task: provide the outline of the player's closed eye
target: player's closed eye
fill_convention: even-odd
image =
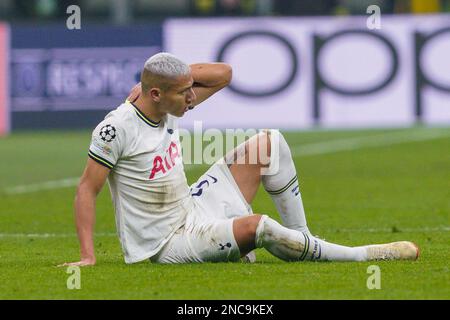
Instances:
[[[184,90],[178,93],[184,95],[188,93],[192,88],[192,86],[188,88],[187,88]]]

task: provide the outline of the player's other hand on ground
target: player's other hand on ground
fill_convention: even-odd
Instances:
[[[58,267],[73,266],[88,266],[95,265],[96,261],[96,259],[94,258],[85,258],[87,259],[83,259],[77,262],[73,262],[67,263],[68,262],[58,265]]]
[[[127,99],[128,101],[133,102],[140,96],[140,95],[142,91],[141,84],[140,82],[134,86],[130,92],[130,93]]]

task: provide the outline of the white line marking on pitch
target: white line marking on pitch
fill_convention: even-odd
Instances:
[[[356,229],[350,228],[338,228],[333,230],[329,230],[326,232],[333,232],[356,233],[417,233],[440,232],[446,232],[450,231],[450,226],[442,226],[438,227],[434,227],[412,228],[396,228],[394,232],[392,228],[354,228]]]
[[[405,143],[430,140],[443,137],[450,136],[450,131],[436,131],[414,130],[406,131],[373,135],[367,136],[341,139],[324,142],[292,146],[291,151],[292,155],[297,157],[326,154],[342,151],[349,151],[364,148],[386,146]]]
[[[342,151],[348,151],[371,147],[377,147],[412,142],[430,140],[443,137],[450,136],[450,131],[428,131],[420,130],[411,130],[358,137],[341,139],[337,139],[325,142],[312,143],[301,145],[296,145],[291,148],[292,157],[301,157],[314,155],[327,154]],[[34,192],[77,186],[79,179],[74,177],[65,179],[12,187],[4,189],[5,193],[10,195],[30,193]],[[185,167],[185,171],[189,171],[195,167]]]
[[[28,234],[24,233],[0,233],[0,238],[70,238],[75,237],[78,235],[75,233],[60,234],[54,233],[32,233]],[[104,237],[108,237],[115,236],[118,234],[114,233],[96,233],[95,236]]]
[[[450,231],[450,226],[440,226],[438,227],[432,227],[410,228],[402,228],[400,227],[398,231],[393,232],[391,228],[345,228],[327,229],[323,230],[323,234],[340,232],[341,233],[425,233],[442,232],[446,232]],[[32,233],[28,234],[24,233],[0,233],[0,238],[70,238],[78,236],[76,233]],[[109,232],[102,233],[95,233],[95,236],[100,237],[113,237],[117,236],[117,233]]]
[[[33,184],[23,185],[12,187],[5,189],[5,193],[11,195],[16,194],[20,194],[36,192],[45,190],[49,190],[67,187],[72,187],[78,185],[79,178],[68,178],[64,179],[51,181],[49,181]]]

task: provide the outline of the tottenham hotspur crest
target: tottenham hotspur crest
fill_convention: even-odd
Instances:
[[[111,142],[116,136],[116,128],[111,125],[104,125],[106,126],[102,127],[99,134],[102,140],[106,142]]]

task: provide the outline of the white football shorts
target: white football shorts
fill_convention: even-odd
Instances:
[[[252,214],[251,206],[246,201],[226,164],[221,159],[208,169],[191,187],[191,194],[194,204],[194,208],[187,216],[185,225],[178,230],[156,255],[150,258],[151,262],[164,263],[220,262],[233,261],[240,261],[240,251],[234,237],[232,225],[234,218],[246,216]]]

